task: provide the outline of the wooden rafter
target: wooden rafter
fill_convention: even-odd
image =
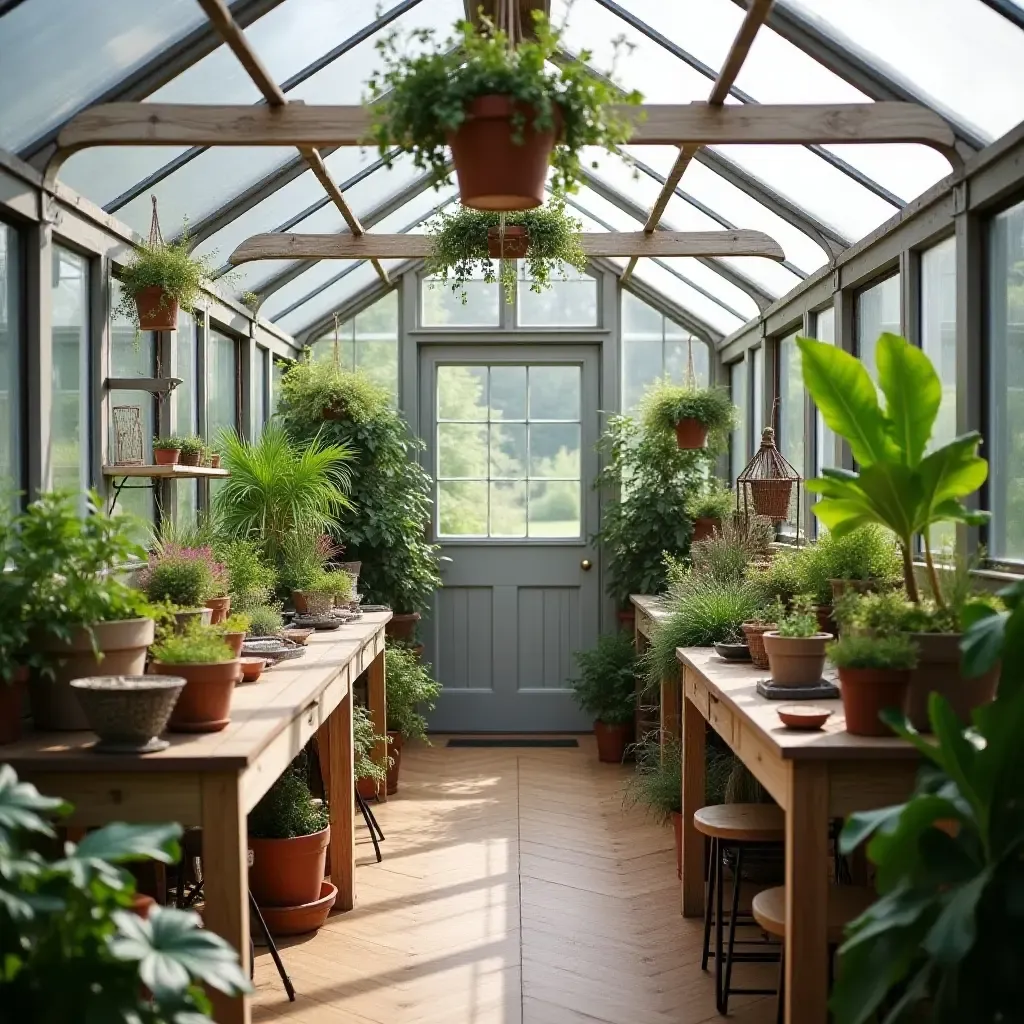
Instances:
[[[232,51],[262,95],[269,108],[279,110],[288,106],[287,96],[265,67],[243,32],[222,0],[197,0],[218,33]],[[364,229],[358,218],[349,206],[326,166],[318,149],[309,145],[297,145],[298,150],[344,219],[351,233],[356,236],[364,235]],[[387,272],[375,257],[370,261],[385,284],[390,283]]]
[[[743,21],[710,92],[708,106],[720,109],[724,104],[748,54],[758,30],[767,18],[774,0],[751,0]],[[697,144],[684,144],[669,173],[643,229],[645,233],[651,234],[656,230],[672,196],[690,162],[701,146]],[[630,260],[621,276],[626,281],[635,269],[638,257],[634,256]]]
[[[230,256],[230,263],[236,265],[256,260],[273,259],[311,259],[426,258],[430,254],[431,240],[427,235],[367,233],[359,237],[348,234],[299,234],[278,232],[253,235],[241,243]],[[767,234],[751,230],[686,232],[660,231],[652,234],[611,232],[585,233],[580,236],[584,252],[591,257],[632,256],[759,256],[778,261],[785,259],[781,246]]]

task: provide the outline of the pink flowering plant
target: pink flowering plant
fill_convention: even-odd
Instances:
[[[142,584],[150,601],[167,601],[179,608],[200,608],[211,598],[225,595],[228,590],[228,575],[224,565],[218,561],[210,547],[191,548],[169,543],[164,545],[150,557],[149,564],[143,575]]]

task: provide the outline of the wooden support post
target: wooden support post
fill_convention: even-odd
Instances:
[[[681,706],[683,685],[682,678],[682,669],[677,666],[672,677],[662,679],[660,689],[660,725],[661,741],[663,745],[667,738],[680,739],[682,710]]]
[[[387,737],[386,704],[385,655],[383,648],[368,666],[367,675],[368,708],[374,723],[375,731],[379,736]],[[375,746],[371,756],[377,764],[386,765],[388,754],[388,744],[384,740]],[[378,786],[378,798],[383,801],[387,800],[386,787],[383,783]]]
[[[685,917],[700,917],[704,914],[705,882],[705,839],[694,826],[694,813],[705,805],[706,779],[705,775],[706,731],[705,720],[698,709],[686,695],[685,677],[691,670],[685,669],[683,682],[682,791],[682,876],[681,888],[682,912]]]

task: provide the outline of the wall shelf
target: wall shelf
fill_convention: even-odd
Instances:
[[[102,472],[105,477],[144,478],[161,479],[218,478],[227,478],[230,474],[228,469],[197,466],[174,465],[103,465]]]
[[[123,390],[134,391],[148,391],[154,394],[168,394],[182,383],[182,378],[172,377],[155,378],[151,377],[136,377],[124,378],[108,377],[105,382],[108,390],[113,391]]]

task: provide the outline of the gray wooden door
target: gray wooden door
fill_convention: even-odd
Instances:
[[[599,630],[600,582],[597,551],[587,540],[597,527],[598,501],[592,486],[597,469],[599,351],[595,346],[497,345],[423,348],[420,358],[420,407],[429,468],[435,479],[434,537],[442,546],[444,583],[424,632],[426,654],[445,688],[429,724],[436,731],[511,732],[575,731],[592,725],[576,706],[567,680],[576,674],[572,651],[593,646]]]

